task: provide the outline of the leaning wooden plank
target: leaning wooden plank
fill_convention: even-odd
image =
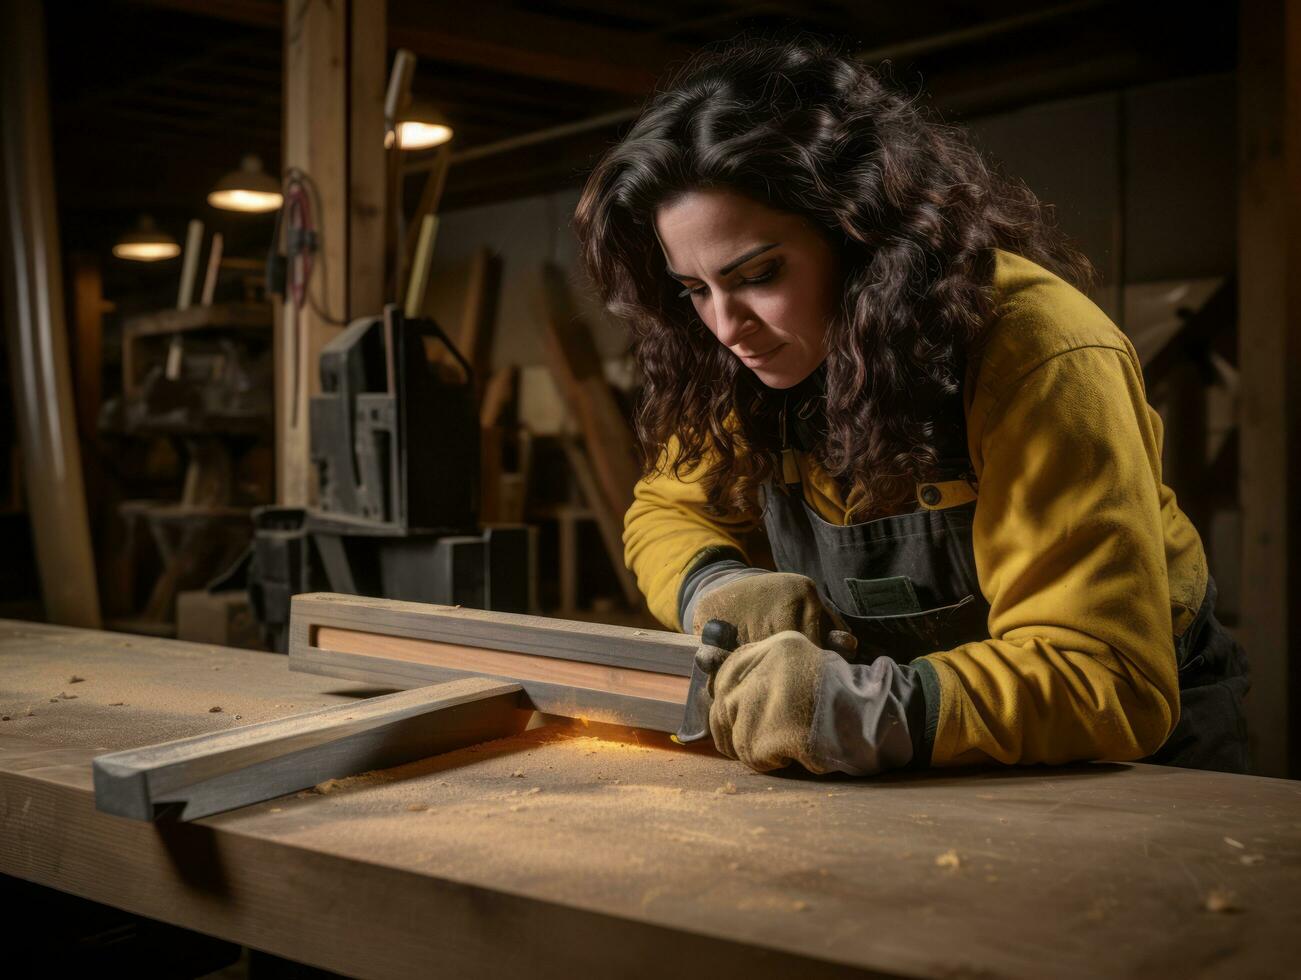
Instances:
[[[544,265],[542,279],[545,316],[543,342],[548,365],[559,389],[579,426],[601,490],[611,513],[623,514],[631,503],[634,485],[641,474],[637,459],[636,436],[623,414],[607,379],[591,329],[576,313],[564,269],[549,263]]]
[[[503,613],[330,594],[309,594],[293,598],[289,647],[290,669],[402,687],[413,687],[471,674],[519,682],[534,707],[543,712],[674,732],[682,719],[691,667],[698,640],[682,634]]]
[[[464,677],[440,685],[382,696],[290,717],[99,756],[92,761],[96,807],[105,812],[146,821],[164,817],[190,820],[273,798],[330,779],[398,765],[448,750],[522,731],[531,713],[520,706],[520,685],[478,677]]]

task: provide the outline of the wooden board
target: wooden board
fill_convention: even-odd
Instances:
[[[1239,49],[1237,82],[1238,192],[1237,266],[1238,278],[1238,365],[1241,373],[1239,500],[1242,509],[1241,560],[1243,582],[1239,637],[1251,661],[1253,688],[1246,704],[1254,758],[1260,771],[1274,775],[1301,775],[1301,605],[1301,469],[1301,404],[1296,395],[1301,379],[1301,214],[1297,189],[1301,182],[1301,14],[1294,1],[1260,0],[1239,5]]]
[[[564,269],[549,263],[542,269],[542,285],[545,308],[544,346],[548,365],[563,398],[578,423],[600,488],[610,512],[622,515],[631,504],[634,485],[640,475],[636,457],[636,440],[632,429],[620,410],[606,377],[590,328],[575,313]]]
[[[442,606],[321,593],[295,596],[291,611],[289,653],[290,669],[408,688],[464,676],[486,676],[519,682],[538,711],[673,732],[681,723],[697,639],[681,634]]]
[[[348,3],[323,4],[300,0],[284,3],[284,169],[297,168],[307,174],[313,186],[313,219],[320,239],[309,288],[314,302],[296,310],[291,298],[286,300],[276,343],[277,467],[277,501],[284,506],[313,505],[318,489],[310,457],[310,398],[320,391],[320,352],[343,328],[325,317],[347,320],[351,276],[349,258],[349,163],[355,159],[350,151],[348,100],[352,88],[349,68],[360,53],[351,46],[351,22]],[[373,188],[361,200],[377,203]]]
[[[476,677],[467,678],[279,719],[98,756],[93,761],[96,806],[100,811],[141,820],[169,819],[190,820],[233,809],[370,770],[395,766],[468,745],[523,731],[532,712],[519,708],[520,685]]]
[[[155,826],[95,811],[89,762],[99,746],[121,748],[231,727],[233,710],[262,719],[374,693],[288,670],[278,655],[0,621],[0,756],[0,872],[349,975],[372,977],[423,976],[433,968],[452,977],[795,977],[1238,977],[1290,975],[1301,953],[1301,786],[1292,782],[1132,764],[916,773],[864,780],[758,775],[714,754],[675,747],[663,736],[642,731],[549,727],[351,780],[331,792],[296,795],[185,824]],[[65,690],[80,697],[51,704],[73,673],[86,679]],[[1213,896],[1228,896],[1228,912],[1208,911]]]

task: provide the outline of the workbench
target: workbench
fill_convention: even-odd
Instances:
[[[706,750],[677,747],[661,734],[627,729],[550,725],[382,772],[368,773],[191,823],[152,823],[101,814],[94,807],[90,762],[96,754],[268,720],[383,692],[346,681],[290,672],[280,655],[0,620],[0,757],[0,872],[316,966],[358,976],[801,976],[1019,977],[1296,975],[1301,947],[1301,782],[1129,764],[928,772],[859,780],[760,775]]]

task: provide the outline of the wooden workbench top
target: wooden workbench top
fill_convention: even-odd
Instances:
[[[1111,976],[1261,976],[1291,972],[1301,951],[1301,783],[1137,765],[926,773],[865,780],[761,776],[705,751],[674,747],[664,736],[629,730],[550,727],[188,824],[158,826],[100,814],[93,807],[90,760],[95,754],[292,714],[381,691],[288,671],[283,656],[0,620],[0,743],[0,871],[341,972],[381,977],[444,970],[450,975],[642,975]]]

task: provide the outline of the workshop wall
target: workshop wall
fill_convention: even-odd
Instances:
[[[967,121],[979,146],[1008,173],[1020,177],[1045,200],[1057,206],[1059,222],[1098,266],[1102,282],[1095,299],[1116,319],[1117,244],[1123,232],[1125,279],[1131,285],[1172,280],[1205,279],[1232,274],[1235,262],[1234,77],[1222,74],[1057,102]],[[522,409],[531,427],[542,434],[560,430],[565,413],[543,362],[539,269],[548,260],[568,269],[613,381],[625,376],[625,330],[604,314],[583,283],[569,222],[581,190],[576,187],[548,194],[451,212],[442,216],[431,280],[430,311],[444,324],[459,323],[470,256],[479,246],[489,245],[503,257],[503,282],[493,366],[522,365]],[[1171,315],[1145,293],[1130,296],[1126,325],[1132,331],[1169,329]],[[1188,293],[1174,290],[1171,303],[1188,303]]]

